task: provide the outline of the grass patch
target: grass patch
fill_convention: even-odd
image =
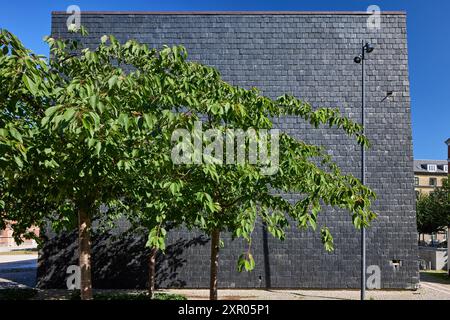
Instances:
[[[185,296],[177,294],[160,293],[156,293],[153,299],[150,299],[150,296],[146,293],[115,293],[111,292],[109,293],[94,293],[93,297],[95,301],[96,300],[188,300]],[[70,300],[80,300],[80,293],[78,289],[71,294]]]
[[[158,293],[157,292],[154,296],[154,300],[186,300],[188,299],[184,296],[179,294]]]
[[[443,283],[450,284],[450,277],[449,277],[447,272],[446,271],[436,270],[428,270],[424,271],[421,271],[421,273],[434,277],[442,281]]]
[[[27,300],[31,299],[36,296],[38,290],[30,288],[24,289],[18,289],[14,288],[16,289],[0,289],[0,300],[10,300],[8,301],[15,300]]]

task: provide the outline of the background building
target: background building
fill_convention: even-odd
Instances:
[[[417,196],[419,193],[428,194],[433,191],[437,187],[442,187],[442,181],[448,177],[448,160],[414,160],[414,183]]]
[[[0,247],[18,247],[13,237],[13,231],[11,227],[11,224],[8,224],[4,230],[0,230]],[[22,239],[24,240],[20,247],[29,247],[36,246],[36,242],[34,240],[26,239]],[[39,235],[39,228],[33,228],[31,229],[38,237]]]
[[[445,230],[431,234],[421,234],[419,241],[419,256],[427,268],[430,268],[434,270],[449,269],[448,263],[448,259],[450,251],[448,244],[448,239],[450,236],[450,232],[449,227]],[[416,196],[426,195],[433,191],[436,187],[441,187],[443,180],[449,177],[448,168],[449,163],[447,160],[418,160],[414,162],[415,184]],[[446,142],[448,149],[449,160],[450,162],[450,138]]]
[[[448,178],[448,164],[447,160],[414,160],[414,186],[417,198],[421,195],[427,195],[438,187],[441,187],[444,179]],[[423,234],[420,240],[428,244],[434,245],[447,240],[447,231],[443,231],[430,234]]]
[[[448,139],[447,139],[445,143],[447,144],[448,148],[448,167],[450,167],[450,138]]]
[[[83,12],[80,21],[91,34],[83,42],[90,47],[97,46],[103,34],[113,34],[122,42],[132,38],[158,49],[165,45],[185,45],[191,59],[216,67],[230,83],[248,88],[255,86],[272,99],[287,92],[308,101],[314,106],[338,107],[343,114],[357,121],[361,120],[361,66],[354,63],[353,58],[360,53],[362,39],[372,42],[376,47],[367,60],[366,131],[372,145],[367,152],[367,183],[378,195],[373,209],[380,215],[367,232],[367,265],[378,265],[381,270],[381,284],[383,288],[415,288],[418,283],[418,258],[412,149],[406,27],[406,15],[401,12],[382,12],[380,28],[372,28],[367,12],[291,12],[287,13],[217,12],[162,13],[142,12]],[[284,242],[273,239],[260,224],[256,228],[252,247],[257,265],[252,273],[238,273],[236,266],[237,259],[245,244],[223,234],[225,246],[221,251],[219,271],[219,287],[336,288],[358,288],[360,284],[360,231],[352,227],[350,215],[344,211],[324,208],[318,221],[329,226],[335,240],[335,252],[325,253],[318,233],[299,231],[293,225]],[[127,236],[117,239],[102,234],[93,238],[93,259],[94,287],[137,287],[145,285],[147,274],[147,253],[144,249],[145,237]],[[181,230],[171,230],[166,255],[158,258],[158,284],[162,287],[209,287],[209,240],[202,235]],[[338,129],[316,129],[295,117],[277,119],[277,127],[302,140],[324,146],[345,172],[361,177],[361,147],[352,139],[348,138]],[[40,253],[38,275],[40,287],[65,287],[66,266],[76,263],[76,239],[74,233],[50,238]],[[52,36],[60,38],[74,37],[66,29],[68,14],[56,11],[52,16]],[[295,201],[300,195],[290,194],[285,196]],[[394,94],[386,99],[388,90]]]
[[[447,160],[414,160],[414,181],[416,196],[417,197],[421,195],[426,195],[433,191],[436,187],[441,187],[444,179],[448,178],[448,164]],[[435,244],[447,240],[447,231],[442,231],[430,235],[426,234],[422,235],[421,240],[428,244],[434,245]]]

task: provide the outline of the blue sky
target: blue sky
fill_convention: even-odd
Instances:
[[[42,37],[50,33],[50,12],[54,10],[63,11],[70,5],[78,5],[83,10],[240,10],[314,10],[345,11],[350,10],[365,11],[369,5],[378,5],[383,10],[405,10],[408,14],[408,39],[410,66],[414,155],[416,159],[447,159],[445,140],[450,137],[450,59],[446,58],[450,55],[450,20],[448,16],[450,9],[450,1],[446,0],[339,0],[241,0],[237,1],[207,0],[156,0],[152,1],[138,0],[69,0],[36,0],[32,1],[16,0],[14,1],[2,1],[0,15],[0,28],[5,28],[16,34],[28,47],[41,54],[49,54],[46,46],[42,41]]]

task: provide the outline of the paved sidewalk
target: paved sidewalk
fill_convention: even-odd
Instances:
[[[360,300],[360,292],[357,290],[234,290],[224,289],[219,291],[219,299],[222,300]],[[372,291],[367,291],[367,300],[450,300],[450,290],[444,290],[428,283],[424,283],[421,288],[415,291],[392,291],[388,290]],[[186,296],[190,300],[207,300],[209,295],[209,291],[204,289],[196,289],[192,290],[186,289],[169,289],[164,292],[181,294]]]
[[[359,300],[359,290],[252,290],[230,289],[223,289],[219,291],[219,300],[343,300]],[[403,291],[391,290],[367,291],[367,300],[450,300],[450,286],[427,282],[423,282],[418,290],[414,291]],[[166,290],[157,290],[160,292],[175,293],[185,295],[190,300],[208,300],[209,292],[207,289],[168,289]],[[56,290],[40,290],[39,299],[68,299],[71,291],[55,289]],[[0,279],[0,289],[9,287],[12,288],[24,287],[23,285],[8,280]],[[97,292],[145,292],[145,290],[94,290]]]
[[[0,253],[3,252],[8,252],[26,250],[32,250],[37,248],[37,246],[36,244],[32,244],[30,245],[10,246],[0,246]]]
[[[219,299],[224,300],[360,300],[360,290],[238,290],[223,289],[219,291]],[[420,287],[417,291],[407,290],[371,290],[367,291],[367,300],[450,300],[450,282],[444,283],[439,279],[429,275],[421,273],[421,278]],[[192,300],[204,300],[209,298],[209,291],[205,289],[170,289],[165,292],[181,294]]]

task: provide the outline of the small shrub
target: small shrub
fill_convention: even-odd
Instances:
[[[152,300],[147,293],[115,293],[111,292],[109,293],[94,293],[93,296],[94,300]],[[155,293],[153,300],[187,300],[185,296],[176,294],[160,293]],[[80,300],[80,294],[79,290],[75,290],[70,296],[70,300]]]
[[[37,292],[37,290],[32,288],[20,289],[15,288],[13,289],[0,289],[0,300],[27,300],[31,299],[36,296]]]
[[[187,298],[185,296],[177,294],[160,293],[156,293],[154,296],[154,300],[187,300]]]

